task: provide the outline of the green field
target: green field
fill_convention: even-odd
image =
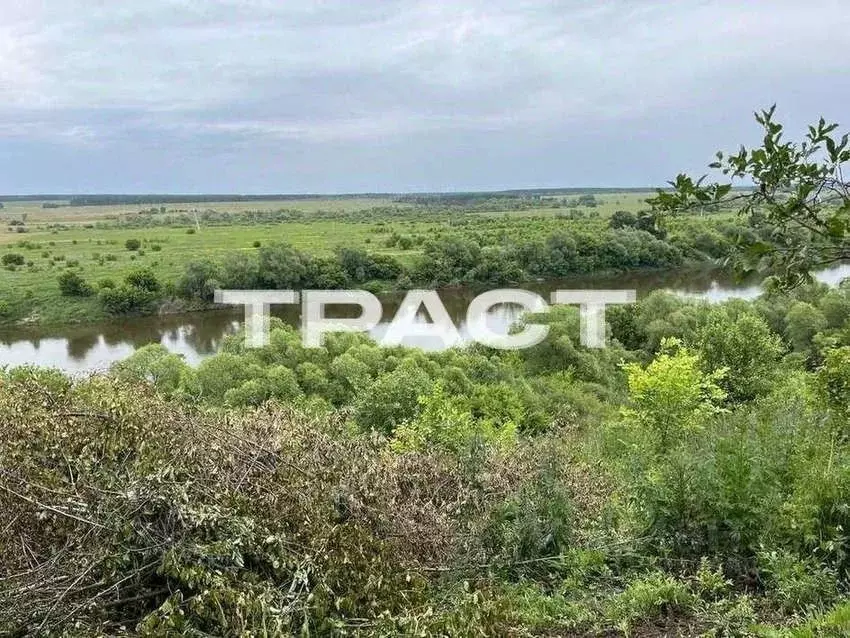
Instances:
[[[538,235],[558,229],[599,224],[617,210],[639,211],[647,194],[628,192],[595,196],[596,207],[554,207],[557,198],[543,199],[524,210],[499,210],[500,205],[468,207],[425,205],[374,198],[337,198],[289,201],[213,202],[170,204],[145,218],[143,211],[158,207],[131,205],[70,206],[65,202],[53,202],[60,207],[44,208],[42,201],[8,202],[0,212],[0,256],[10,253],[23,255],[25,265],[0,270],[0,311],[5,310],[5,323],[50,324],[98,320],[105,316],[95,296],[84,298],[61,297],[56,277],[71,268],[93,284],[106,279],[120,281],[129,271],[149,266],[163,282],[176,282],[189,262],[207,258],[214,260],[234,251],[256,252],[259,246],[281,241],[316,256],[330,254],[337,247],[360,248],[410,263],[421,251],[421,242],[443,233],[459,232],[491,236]],[[386,245],[387,238],[394,233],[416,238],[415,245],[405,249]],[[294,211],[301,216],[298,220],[262,223],[264,216],[283,210]],[[227,225],[211,225],[203,221],[204,213],[232,215]],[[124,244],[131,238],[141,241],[140,251],[129,251]],[[150,225],[136,228],[139,219]],[[566,218],[574,213],[582,219]],[[27,312],[14,312],[24,306]]]

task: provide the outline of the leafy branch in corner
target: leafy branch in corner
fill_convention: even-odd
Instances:
[[[746,218],[751,231],[738,236],[735,266],[739,272],[757,271],[770,276],[782,287],[791,288],[811,280],[813,270],[850,258],[850,183],[844,178],[843,167],[850,159],[847,134],[837,137],[838,125],[821,118],[817,124],[810,126],[802,142],[784,141],[783,125],[775,121],[775,105],[754,115],[764,132],[761,147],[749,149],[743,146],[734,154],[716,153],[716,160],[709,165],[732,181],[706,183],[707,175],[696,180],[682,173],[669,183],[672,189],[658,190],[656,196],[647,200],[655,213],[662,216],[710,206],[731,207]]]

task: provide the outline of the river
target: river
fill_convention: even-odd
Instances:
[[[183,314],[135,317],[87,325],[62,326],[55,328],[16,328],[0,330],[0,366],[35,365],[53,367],[74,373],[101,371],[131,354],[138,348],[153,343],[161,343],[171,351],[183,355],[188,362],[196,363],[217,351],[224,337],[240,330],[244,315],[241,308],[225,307],[208,311]],[[737,282],[728,274],[715,270],[671,272],[638,272],[606,277],[597,276],[538,282],[517,286],[540,293],[548,300],[548,293],[556,289],[635,289],[639,298],[659,289],[716,302],[731,298],[754,298],[760,294],[761,286],[757,281]],[[463,337],[467,336],[465,325],[466,308],[477,293],[467,287],[440,290],[440,297]],[[496,306],[492,311],[488,321],[494,330],[504,330],[518,318],[518,307]],[[384,320],[373,330],[373,336],[379,336],[395,314],[403,294],[382,295]],[[817,273],[817,279],[833,286],[850,276],[850,264],[841,264]],[[280,307],[273,310],[274,315],[293,325],[299,325],[299,307]],[[413,340],[406,344],[432,349],[440,345]]]

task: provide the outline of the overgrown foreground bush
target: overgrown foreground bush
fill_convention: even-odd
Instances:
[[[469,450],[467,457],[391,453],[380,437],[350,435],[335,418],[314,418],[272,405],[249,413],[205,415],[170,405],[146,390],[100,376],[73,384],[58,375],[23,372],[0,382],[0,417],[2,585],[0,596],[0,634],[12,635],[61,633],[91,635],[136,632],[146,635],[276,635],[371,631],[388,634],[431,627],[449,633],[465,630],[449,599],[441,603],[443,583],[468,598],[461,573],[480,573],[484,564],[510,564],[543,547],[567,542],[576,507],[588,518],[598,507],[599,489],[588,482],[582,471],[565,462],[553,463],[558,450],[538,450],[536,445],[507,452]],[[564,508],[539,519],[534,510]]]
[[[665,353],[646,369],[631,369],[632,407],[618,420],[589,435],[561,429],[518,439],[510,446],[471,440],[461,449],[395,446],[386,436],[352,429],[344,410],[310,414],[276,403],[248,409],[202,409],[164,400],[151,387],[103,376],[72,382],[57,373],[21,369],[0,375],[0,635],[72,636],[503,635],[680,635],[845,636],[850,625],[850,606],[841,602],[847,579],[849,457],[834,428],[806,406],[806,390],[785,387],[757,408],[729,419],[711,404],[720,397],[712,376],[699,377],[694,356]],[[690,378],[702,388],[678,401],[666,381]],[[660,418],[676,413],[677,428]]]

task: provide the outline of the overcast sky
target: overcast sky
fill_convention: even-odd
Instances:
[[[637,186],[663,183],[681,170],[701,171],[719,148],[728,149],[757,137],[752,110],[778,102],[778,113],[795,133],[821,115],[850,126],[850,4],[845,0],[650,1],[506,0],[355,0],[312,2],[289,0],[0,0],[0,193],[167,192],[265,193],[464,190],[570,186]]]

